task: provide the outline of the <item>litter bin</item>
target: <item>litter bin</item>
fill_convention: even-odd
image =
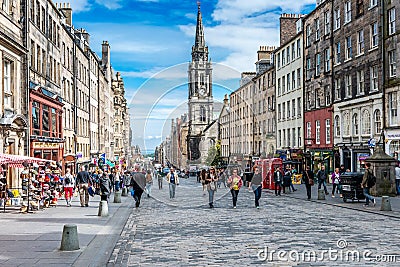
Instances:
[[[355,200],[359,201],[365,199],[361,185],[364,173],[353,172],[351,173],[343,173],[340,177],[340,184],[342,188],[342,194],[344,203],[348,201],[346,200],[352,200],[354,203],[354,199]]]

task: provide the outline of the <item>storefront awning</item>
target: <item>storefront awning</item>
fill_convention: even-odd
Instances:
[[[38,158],[31,157],[19,155],[7,154],[1,154],[0,152],[0,164],[8,164],[9,167],[23,168],[23,164],[26,163],[47,163],[45,162],[51,163],[55,163],[55,161]]]

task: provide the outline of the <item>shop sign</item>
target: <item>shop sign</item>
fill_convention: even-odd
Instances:
[[[358,154],[358,161],[364,162],[362,161],[365,161],[369,156],[370,158],[370,154],[366,153],[362,153]]]
[[[77,160],[78,159],[83,157],[83,152],[77,152],[76,155]]]
[[[368,146],[372,148],[375,147],[376,143],[376,140],[374,138],[370,138],[372,139],[369,139],[368,144]]]
[[[387,136],[388,139],[400,139],[400,133],[388,133]]]
[[[59,143],[40,142],[32,142],[32,144],[33,148],[38,149],[42,149],[55,148],[59,148]]]

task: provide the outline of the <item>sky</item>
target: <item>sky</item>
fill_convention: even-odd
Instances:
[[[191,57],[191,48],[194,43],[197,12],[197,0],[70,0],[73,11],[72,22],[76,29],[83,28],[89,32],[91,49],[101,56],[101,43],[106,39],[111,45],[111,62],[114,70],[120,72],[124,80],[125,96],[128,101],[131,118],[131,127],[133,131],[133,144],[141,147],[142,151],[152,151],[169,135],[171,119],[179,117],[187,111],[187,70]],[[260,46],[279,46],[279,18],[282,13],[306,14],[314,9],[316,0],[202,0],[201,5],[206,44],[209,48],[209,57],[213,63],[213,94],[215,102],[222,102],[225,94],[235,91],[239,86],[240,72],[255,71],[257,52]]]

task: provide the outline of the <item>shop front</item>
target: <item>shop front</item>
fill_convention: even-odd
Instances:
[[[363,172],[365,169],[365,160],[369,157],[370,157],[372,153],[372,149],[368,147],[368,144],[364,145],[360,144],[355,145],[355,144],[351,145],[344,145],[340,148],[341,156],[341,164],[343,164],[346,170],[350,170],[352,172]]]
[[[315,171],[320,170],[322,165],[324,165],[328,173],[332,173],[334,170],[334,154],[333,150],[322,150],[324,149],[318,150],[312,150],[310,149],[311,162],[312,170]]]
[[[62,107],[63,105],[61,97],[53,93],[47,89],[32,82],[30,84],[30,119],[31,123],[30,132],[30,154],[32,157],[55,161],[59,163],[63,162],[63,150],[64,142],[62,126]]]

